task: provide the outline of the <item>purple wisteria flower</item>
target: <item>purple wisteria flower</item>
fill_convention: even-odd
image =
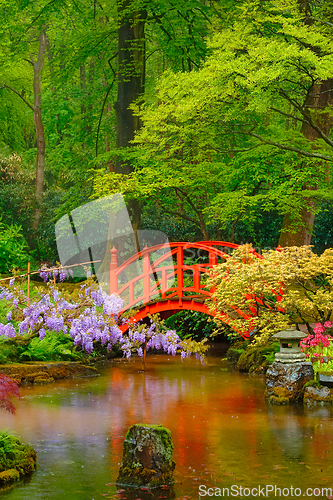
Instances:
[[[46,269],[41,269],[39,275],[40,273],[40,277],[44,280],[42,281],[47,282],[50,277],[51,277],[51,272]]]
[[[7,337],[8,338],[12,338],[16,336],[16,332],[12,324],[10,323],[5,324],[7,325],[0,324],[0,336],[2,335]]]
[[[39,331],[39,336],[41,340],[44,340],[46,337],[46,332],[44,328],[41,328]]]
[[[62,282],[66,280],[67,278],[67,271],[64,269],[60,269],[59,272],[59,280]]]
[[[27,299],[23,292],[17,286],[10,289],[0,286],[0,300],[12,301],[13,309],[7,313],[7,324],[0,324],[0,335],[10,338],[21,335],[37,333],[42,340],[46,338],[49,332],[60,334],[69,333],[74,345],[89,353],[93,351],[96,341],[106,347],[108,353],[116,344],[122,351],[125,357],[129,359],[133,353],[137,353],[141,358],[144,354],[144,350],[154,349],[163,351],[168,354],[176,355],[180,351],[182,361],[191,354],[189,347],[180,338],[174,330],[166,331],[163,325],[151,320],[150,325],[144,326],[131,320],[121,319],[121,329],[117,323],[119,315],[123,307],[123,300],[116,294],[109,295],[94,283],[81,285],[78,295],[65,298],[53,283],[48,283],[48,290],[42,292],[27,305]],[[17,323],[11,323],[16,317],[17,311],[23,313],[23,319]],[[45,269],[41,271],[46,281],[50,276],[50,272]],[[199,354],[199,360],[203,362],[203,355]],[[123,332],[128,321],[128,329]]]

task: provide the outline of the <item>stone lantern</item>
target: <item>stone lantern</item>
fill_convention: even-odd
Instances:
[[[295,363],[305,363],[305,354],[300,351],[300,341],[309,335],[293,329],[288,329],[277,333],[272,337],[280,340],[280,352],[275,354],[275,361],[282,363],[290,364]]]

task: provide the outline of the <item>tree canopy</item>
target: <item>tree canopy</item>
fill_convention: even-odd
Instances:
[[[126,195],[134,226],[168,229],[172,239],[225,239],[240,243],[249,240],[258,245],[277,245],[279,236],[281,245],[309,244],[313,233],[322,250],[330,238],[317,229],[315,220],[329,220],[332,202],[331,171],[332,160],[333,10],[329,1],[299,0],[211,0],[113,0],[80,2],[39,0],[33,3],[0,1],[3,22],[1,26],[0,130],[1,166],[0,188],[2,219],[5,224],[18,223],[37,258],[55,259],[54,237],[48,229],[56,219],[94,197],[121,191]]]

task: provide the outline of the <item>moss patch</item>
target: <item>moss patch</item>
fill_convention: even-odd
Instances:
[[[333,397],[331,392],[329,388],[321,386],[309,386],[305,389],[303,402],[308,405],[321,404],[333,404]]]
[[[236,364],[238,361],[240,356],[244,353],[244,348],[230,347],[227,352],[227,359],[232,363]]]
[[[269,402],[273,404],[282,405],[289,404],[290,400],[292,397],[292,395],[286,388],[282,387],[274,387],[266,391],[265,395]]]
[[[18,382],[19,385],[24,384],[32,384],[30,383],[44,384],[53,382],[54,380],[71,378],[89,376],[97,376],[99,371],[94,367],[84,365],[78,362],[64,362],[60,363],[54,362],[47,362],[43,363],[30,363],[22,364],[0,365],[0,373],[3,373],[9,376],[13,379]]]
[[[267,353],[268,348],[258,347],[248,347],[240,356],[236,365],[235,368],[240,371],[254,373],[260,369],[260,371],[265,372],[268,366],[268,363],[265,357]]]
[[[13,482],[18,480],[21,477],[32,472],[36,469],[36,459],[37,455],[35,450],[30,445],[23,443],[17,438],[4,432],[0,432],[0,486],[2,487]]]
[[[308,387],[313,387],[320,388],[321,386],[319,381],[315,380],[311,380],[307,382],[304,385],[303,389],[304,389]]]
[[[15,469],[10,469],[0,473],[0,485],[7,485],[19,480],[20,476],[19,472]]]
[[[173,472],[175,465],[173,458],[173,446],[170,431],[161,425],[134,424],[127,433],[124,443],[122,462],[116,484],[123,486],[132,486],[136,487],[145,486],[151,488],[155,488],[167,484],[173,483]]]

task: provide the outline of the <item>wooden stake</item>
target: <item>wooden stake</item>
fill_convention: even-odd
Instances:
[[[145,371],[146,353],[147,351],[147,339],[145,339],[144,348],[142,364],[142,371]]]
[[[30,260],[28,263],[28,282],[27,280],[28,285],[26,286],[28,286],[27,291],[28,304],[29,306],[30,296]]]

